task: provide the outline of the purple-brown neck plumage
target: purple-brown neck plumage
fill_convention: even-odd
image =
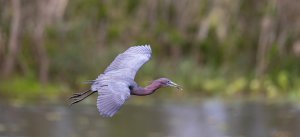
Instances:
[[[149,95],[153,93],[158,89],[163,86],[161,84],[159,81],[154,81],[149,85],[145,87],[146,88],[140,87],[138,86],[133,88],[131,91],[131,93],[132,95],[143,96]]]

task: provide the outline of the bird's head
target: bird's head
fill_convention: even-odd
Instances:
[[[182,90],[182,87],[179,85],[171,81],[170,79],[166,78],[160,78],[156,80],[156,81],[160,83],[161,86],[166,87],[174,87],[180,90]]]

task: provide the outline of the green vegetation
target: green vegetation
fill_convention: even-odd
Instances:
[[[10,99],[15,99],[13,100],[24,102],[24,101],[29,102],[41,101],[41,102],[45,101],[49,101],[53,102],[59,100],[59,96],[67,94],[67,91],[71,90],[65,87],[67,86],[56,84],[52,84],[42,85],[36,80],[32,78],[26,77],[14,77],[16,78],[11,78],[6,81],[2,81],[0,85],[1,94],[0,95],[3,96],[7,97]]]
[[[32,0],[26,3],[21,2],[21,15],[19,31],[12,32],[13,23],[18,9],[12,2],[0,0],[0,68],[3,69],[0,82],[0,95],[4,98],[26,100],[58,100],[75,91],[80,91],[89,86],[81,83],[96,78],[114,58],[117,54],[134,45],[151,44],[153,51],[153,58],[139,72],[136,79],[141,85],[145,85],[153,79],[160,77],[168,77],[184,86],[185,94],[230,97],[254,97],[261,96],[271,99],[282,98],[296,100],[300,98],[300,64],[299,60],[300,54],[300,43],[298,37],[300,33],[298,10],[297,5],[290,0],[284,1],[253,0],[229,1],[192,0],[188,1],[175,0],[170,2],[157,0],[151,1],[126,0],[122,1],[82,0],[65,1],[67,6],[63,10],[38,7],[40,2],[48,2],[47,6],[56,5],[63,5],[64,0]],[[17,52],[11,56],[10,39],[13,34],[19,36],[15,40],[18,46]],[[42,37],[36,37],[34,24],[42,24]],[[11,57],[16,58],[10,70],[5,63]],[[42,18],[38,13],[45,13]]]

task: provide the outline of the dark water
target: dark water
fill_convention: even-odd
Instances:
[[[0,105],[0,137],[300,137],[300,105],[285,103],[270,104],[259,102],[234,102],[226,103],[222,101],[214,100],[202,102],[198,104],[172,103],[165,103],[148,106],[143,106],[125,105],[115,117],[111,118],[103,118],[99,116],[95,106],[84,105],[80,105],[70,108],[68,106],[48,105],[24,106],[20,107],[7,105]]]

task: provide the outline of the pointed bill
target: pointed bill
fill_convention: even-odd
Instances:
[[[177,88],[179,90],[183,90],[182,86],[179,85],[171,81],[168,83],[168,86],[171,86]]]

